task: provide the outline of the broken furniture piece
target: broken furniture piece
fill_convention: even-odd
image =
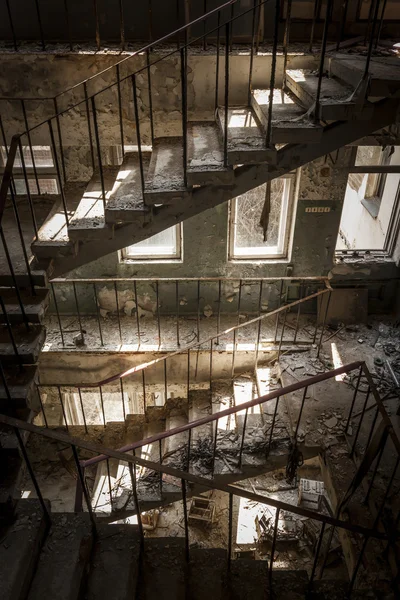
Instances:
[[[154,531],[157,527],[160,511],[156,509],[152,510],[150,510],[145,512],[141,514],[141,518],[143,529],[147,531]]]
[[[210,526],[213,524],[215,517],[215,502],[208,498],[202,497],[193,497],[191,500],[190,506],[188,514],[188,519],[189,523]]]
[[[309,507],[315,510],[319,510],[321,505],[322,500],[324,493],[324,482],[316,480],[312,480],[301,478],[300,481],[299,486],[298,505],[300,506],[304,504]]]

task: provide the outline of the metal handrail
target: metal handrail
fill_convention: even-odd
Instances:
[[[162,474],[166,474],[189,483],[198,485],[232,494],[289,512],[343,529],[350,532],[383,540],[388,540],[387,535],[377,529],[371,529],[358,525],[302,507],[294,505],[272,498],[253,493],[232,485],[213,481],[164,464],[155,463],[130,454],[126,454],[118,450],[113,450],[87,440],[83,440],[58,431],[49,430],[15,418],[0,414],[0,423],[16,430],[21,430],[51,439],[73,447],[78,447],[91,452],[99,452],[107,458],[111,458],[134,465],[138,465],[158,472]]]
[[[193,429],[200,426],[215,422],[224,417],[232,415],[243,411],[247,411],[251,408],[280,397],[321,382],[360,368],[364,365],[364,361],[357,361],[333,370],[302,380],[290,385],[280,388],[262,396],[236,406],[223,410],[186,424],[160,433],[155,435],[119,448],[119,452],[128,452],[137,448],[157,442],[170,437]],[[101,462],[108,457],[104,455],[91,458],[81,462],[82,467],[87,467]]]
[[[163,362],[177,355],[184,354],[197,347],[200,347],[228,334],[239,330],[252,324],[261,322],[263,320],[279,314],[301,304],[325,294],[330,294],[332,290],[327,279],[323,278],[327,288],[310,295],[280,307],[269,312],[244,322],[238,324],[201,341],[195,341],[180,349],[142,364],[138,365],[127,370],[94,383],[82,384],[74,385],[76,384],[58,384],[64,387],[73,387],[79,389],[83,389],[101,387],[117,380],[123,379],[128,376],[139,372],[158,363]]]

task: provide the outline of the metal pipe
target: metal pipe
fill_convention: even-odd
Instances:
[[[321,0],[315,0],[314,7],[313,19],[310,36],[309,51],[311,53],[312,53],[315,28],[316,22],[319,17],[321,5]]]
[[[286,321],[288,310],[285,310],[284,313],[284,320],[282,325],[281,334],[278,350],[278,359],[279,359],[281,351],[281,349],[283,341],[284,333],[286,325]]]
[[[177,343],[177,347],[180,347],[180,341],[179,324],[180,308],[179,299],[179,283],[177,280],[175,283],[175,287],[176,307],[176,331]]]
[[[203,22],[203,49],[205,52],[207,48],[206,29],[206,19],[204,19]],[[203,14],[206,14],[207,12],[207,0],[203,0]]]
[[[353,442],[352,448],[350,453],[350,457],[353,457],[357,442],[361,427],[362,422],[364,417],[365,411],[368,401],[370,394],[370,387],[368,387],[368,389],[364,402],[361,417],[360,417],[357,429]]]
[[[364,501],[364,502],[367,506],[369,502],[369,497],[372,490],[376,475],[379,468],[380,464],[386,444],[387,440],[387,433],[381,440],[381,446],[375,465],[371,480],[370,481],[369,485]]]
[[[190,349],[188,349],[187,354],[187,397],[189,400],[190,384]]]
[[[168,392],[167,373],[167,363],[168,362],[164,361],[164,387],[165,403],[167,402],[168,398]]]
[[[216,345],[219,345],[219,337],[221,317],[221,299],[222,287],[222,283],[221,279],[219,279],[218,284],[218,299],[217,320],[217,334]]]
[[[215,467],[216,452],[217,446],[218,426],[218,419],[219,421],[218,417],[215,422],[215,431],[214,435],[213,452],[213,460],[212,473],[212,477],[214,477]]]
[[[119,0],[120,23],[120,44],[123,51],[125,48],[125,28],[124,21],[123,4],[123,0]]]
[[[324,521],[321,526],[321,529],[320,534],[318,540],[317,547],[315,552],[315,556],[314,560],[311,574],[308,586],[308,589],[309,593],[312,591],[313,583],[315,575],[319,557],[319,555],[322,543],[325,530],[326,523]]]
[[[384,0],[383,3],[380,20],[378,32],[376,39],[375,45],[375,49],[377,49],[380,40],[383,24],[385,11],[386,9],[387,0]]]
[[[51,518],[50,513],[47,506],[42,494],[30,460],[25,446],[19,429],[18,427],[14,427],[14,432],[16,436],[20,450],[34,487],[37,496],[43,512],[47,527],[51,526]]]
[[[199,343],[200,339],[200,280],[198,280],[197,283],[197,340]]]
[[[51,282],[50,284],[52,292],[58,322],[59,328],[62,344],[63,347],[65,347],[65,342],[63,334],[61,320],[57,301],[54,286],[55,285]]]
[[[38,397],[45,424],[45,427],[48,428],[48,424],[47,419],[45,412],[44,405],[41,396],[40,389],[40,385],[37,384]]]
[[[143,369],[142,374],[142,385],[143,395],[144,409],[144,413],[146,413],[146,391],[145,376],[145,372]]]
[[[243,446],[244,448],[245,433],[247,422],[248,412],[248,408],[246,408],[244,420],[243,425],[243,429],[242,433],[241,444],[239,454],[239,458],[238,465],[239,469],[241,466],[242,458]]]
[[[70,51],[72,52],[73,51],[73,47],[71,33],[69,15],[68,0],[64,0],[65,22],[66,21],[67,34],[69,42]]]
[[[300,315],[301,309],[301,303],[299,303],[298,306],[295,331],[293,342],[295,344],[297,339],[299,324]],[[300,301],[303,297],[304,290],[303,289],[303,284],[300,284],[300,289],[299,293],[300,299],[299,297]]]
[[[277,340],[277,336],[279,321],[279,310],[281,307],[282,300],[283,286],[284,280],[282,279],[280,283],[279,301],[278,305],[278,309],[277,313],[275,331],[274,338],[274,342],[275,344]]]
[[[159,290],[159,282],[156,282],[156,299],[157,319],[158,340],[158,347],[160,350],[161,346],[161,330],[160,315],[160,311]]]
[[[13,43],[15,51],[18,51],[18,47],[17,40],[15,33],[15,31],[12,17],[10,4],[9,0],[6,0],[7,11],[9,20],[10,27],[12,34],[13,39]]]
[[[99,386],[100,398],[101,407],[102,411],[103,420],[103,424],[104,430],[106,427],[106,419],[105,414],[103,397],[102,386]]]
[[[342,9],[342,15],[340,28],[339,30],[339,34],[336,47],[336,51],[339,51],[341,41],[342,41],[344,36],[346,23],[346,22],[349,0],[343,0]]]
[[[249,69],[248,92],[248,104],[250,107],[251,101],[252,83],[254,56],[255,33],[256,27],[256,10],[257,0],[253,0],[253,4],[252,23],[252,32],[251,47],[250,56]]]
[[[303,393],[301,405],[297,422],[295,432],[294,438],[294,442],[295,444],[297,443],[297,439],[298,431],[302,414],[305,402],[308,389],[308,386],[306,386]]]
[[[269,453],[271,448],[273,436],[273,432],[275,424],[278,407],[280,397],[277,397],[276,399],[274,411],[273,416],[270,433],[268,448],[268,455]]]
[[[327,300],[322,327],[317,353],[317,357],[319,357],[320,352],[322,344],[324,331],[330,304],[331,296],[331,291],[329,291],[328,294]]]
[[[124,380],[120,379],[120,384],[121,396],[122,402],[123,414],[124,422],[126,419],[125,400],[125,399],[123,383],[123,381]]]
[[[373,20],[370,40],[369,43],[364,73],[363,78],[364,81],[368,76],[369,68],[372,52],[374,37],[375,30],[378,14],[380,2],[380,0],[376,0]]]
[[[284,59],[283,70],[283,74],[282,91],[286,88],[286,72],[288,52],[290,34],[291,20],[292,0],[287,0],[286,19],[284,35],[283,44]]]
[[[163,459],[162,444],[162,440],[159,440],[159,462],[161,466]],[[163,480],[163,475],[162,471],[160,471],[159,476],[160,493],[162,496]]]
[[[110,499],[111,511],[113,510],[112,490],[111,482],[111,478],[109,464],[109,459],[107,459],[106,464],[108,480],[109,488],[109,495]]]

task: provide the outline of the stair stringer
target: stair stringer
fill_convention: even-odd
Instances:
[[[166,205],[156,208],[152,221],[141,226],[137,223],[116,227],[114,239],[81,243],[77,255],[55,258],[53,277],[58,277],[108,254],[144,240],[185,220],[245,193],[269,181],[279,177],[310,162],[373,133],[395,122],[399,104],[399,99],[384,99],[374,104],[374,111],[370,120],[336,122],[325,127],[320,144],[288,144],[278,151],[276,165],[261,164],[239,167],[234,170],[234,184],[229,187],[207,185],[196,189],[182,202],[171,205]]]

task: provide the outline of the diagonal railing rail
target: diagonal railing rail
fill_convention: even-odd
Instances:
[[[78,480],[81,484],[94,532],[96,532],[97,520],[93,511],[83,472],[79,460],[78,450],[100,453],[108,458],[122,461],[128,465],[132,487],[132,494],[138,519],[138,526],[143,548],[145,540],[141,516],[141,510],[138,496],[136,470],[138,465],[175,478],[180,483],[183,505],[186,560],[190,560],[190,535],[187,506],[187,484],[196,485],[206,490],[218,490],[228,495],[228,571],[231,566],[233,546],[233,497],[243,498],[269,507],[275,513],[274,526],[271,532],[272,552],[270,561],[266,563],[270,588],[273,589],[273,576],[275,547],[278,538],[279,520],[283,512],[303,517],[316,522],[319,529],[319,535],[309,583],[309,591],[312,591],[321,552],[321,548],[327,528],[336,528],[361,539],[362,545],[357,557],[357,563],[352,573],[348,591],[350,597],[356,582],[366,545],[371,539],[385,543],[392,542],[385,533],[379,530],[376,522],[372,528],[366,527],[279,500],[247,491],[229,484],[224,484],[191,474],[185,471],[106,448],[92,442],[71,437],[64,433],[47,430],[7,416],[0,415],[1,426],[11,429],[15,434],[35,491],[40,502],[49,530],[51,526],[52,518],[44,497],[22,433],[27,434],[36,434],[43,438],[59,442],[72,449]],[[397,541],[396,535],[393,542]]]

